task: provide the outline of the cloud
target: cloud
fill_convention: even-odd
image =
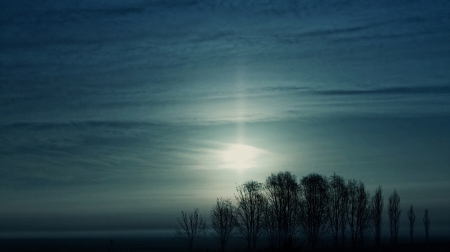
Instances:
[[[323,95],[383,95],[406,94],[412,94],[416,95],[425,94],[446,94],[450,93],[450,86],[419,86],[417,87],[388,87],[384,88],[364,89],[342,89],[330,90],[312,91],[312,93]]]
[[[171,127],[149,123],[135,122],[86,122],[82,123],[18,123],[0,126],[0,157],[3,161],[0,173],[8,173],[9,180],[3,183],[11,187],[30,186],[23,183],[29,179],[35,180],[38,185],[42,181],[47,181],[58,184],[87,184],[95,182],[108,181],[113,178],[122,176],[126,177],[132,176],[133,172],[138,172],[149,168],[158,169],[158,165],[165,163],[167,155],[159,153],[161,149],[174,144],[175,139],[182,140],[183,129],[175,130]]]
[[[0,115],[8,118],[8,123],[22,122],[65,123],[85,121],[141,121],[159,123],[232,123],[243,120],[251,121],[278,120],[291,117],[289,112],[302,107],[314,108],[315,102],[305,96],[312,94],[325,96],[387,94],[433,94],[448,93],[448,88],[439,86],[439,80],[425,87],[417,87],[423,80],[410,84],[416,88],[403,87],[377,88],[387,80],[397,83],[407,80],[405,61],[396,60],[401,53],[410,57],[414,53],[423,61],[434,59],[432,55],[409,48],[409,37],[402,39],[408,45],[399,47],[396,40],[373,50],[362,44],[346,43],[350,41],[370,40],[375,37],[386,38],[405,35],[417,37],[441,20],[441,25],[435,28],[438,36],[446,26],[445,11],[436,11],[447,3],[439,1],[423,9],[423,0],[406,4],[383,1],[371,4],[370,8],[364,3],[351,3],[347,1],[268,1],[199,0],[195,1],[81,1],[77,3],[70,1],[44,1],[40,3],[11,2],[2,4],[11,14],[4,15],[5,39],[0,42],[6,49],[1,51]],[[237,113],[239,99],[245,100],[247,109],[244,113]],[[391,56],[397,54],[388,63],[376,61],[387,55]],[[400,7],[410,11],[389,16]],[[436,70],[438,78],[446,79],[445,72]],[[331,43],[339,40],[344,43],[338,45]],[[237,87],[239,82],[245,83],[244,87]],[[367,78],[373,83],[363,84]],[[392,70],[384,75],[386,67]]]

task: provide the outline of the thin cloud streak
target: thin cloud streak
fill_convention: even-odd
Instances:
[[[91,126],[129,127],[142,125],[153,126],[168,124],[188,125],[221,124],[243,122],[282,121],[288,119],[298,119],[319,116],[331,115],[338,111],[345,113],[351,104],[357,102],[361,105],[348,111],[364,116],[365,112],[369,115],[377,110],[387,116],[404,115],[422,115],[423,111],[429,106],[441,104],[428,112],[445,115],[449,112],[446,108],[449,102],[446,98],[450,92],[450,88],[446,86],[432,86],[343,89],[315,89],[310,87],[288,86],[267,86],[265,87],[251,87],[234,90],[227,89],[170,91],[143,92],[135,91],[96,92],[78,96],[81,100],[74,100],[72,94],[63,95],[59,97],[45,96],[35,96],[34,101],[28,97],[3,99],[3,111],[23,111],[16,115],[11,115],[8,121],[3,121],[6,130],[26,128],[27,125],[41,129],[47,127],[56,127],[77,129],[84,128],[88,131]],[[72,111],[63,117],[47,117],[43,120],[36,116],[41,110],[52,111]],[[350,101],[344,100],[345,96],[352,96],[355,100]],[[116,114],[123,114],[118,121]],[[387,109],[394,104],[396,109]],[[52,104],[51,108],[45,108]],[[67,102],[68,98],[73,101]],[[402,106],[398,106],[399,101]]]
[[[323,95],[378,95],[401,94],[413,94],[417,95],[426,94],[450,94],[450,86],[420,86],[418,87],[390,87],[375,89],[369,89],[365,90],[357,89],[349,90],[351,89],[345,90],[332,90],[312,91],[312,93]]]

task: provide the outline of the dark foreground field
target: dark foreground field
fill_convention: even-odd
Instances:
[[[28,238],[30,239],[22,238],[0,239],[0,251],[63,251],[84,251],[88,252],[107,251],[130,251],[182,251],[183,247],[177,242],[170,238],[153,237],[151,238],[120,238],[114,239],[110,250],[110,239],[104,238]]]
[[[151,252],[156,251],[166,252],[173,251],[186,251],[184,244],[169,237],[125,238],[115,238],[110,249],[110,239],[104,238],[6,238],[0,239],[0,251],[15,251],[19,252],[26,251],[47,251],[51,252],[62,251],[87,251],[85,252],[109,251],[113,252],[124,251],[136,252],[141,251]],[[413,246],[402,244],[395,247],[384,245],[379,248],[369,245],[363,250],[367,252],[390,251],[396,251],[414,252],[425,251],[446,252],[450,251],[450,242],[444,240],[429,244],[417,244]],[[199,242],[199,246],[196,251],[209,252],[218,251],[216,243],[210,239],[205,239]],[[229,244],[227,251],[234,252],[241,252],[245,251],[245,243],[241,240],[236,240]],[[328,245],[324,245],[324,247],[313,250],[326,252],[337,251],[362,251],[360,248],[355,250],[349,248],[336,250],[328,247]],[[267,251],[261,243],[260,251]],[[313,251],[311,250],[303,249],[298,251]]]

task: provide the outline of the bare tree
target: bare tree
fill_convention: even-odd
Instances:
[[[427,244],[429,241],[429,235],[430,225],[430,221],[428,213],[428,209],[426,209],[424,215],[423,220],[425,231],[425,240]]]
[[[415,215],[413,207],[413,205],[411,205],[410,209],[408,211],[409,228],[410,232],[410,243],[413,244],[414,225],[415,221]]]
[[[347,221],[349,229],[350,239],[353,248],[356,248],[359,243],[360,248],[364,246],[364,240],[367,233],[372,227],[373,219],[373,213],[369,199],[370,199],[370,192],[366,190],[365,186],[363,182],[352,179],[348,181],[347,188],[349,196],[347,214]]]
[[[389,224],[391,239],[391,244],[396,245],[398,240],[399,223],[401,214],[400,205],[400,198],[396,190],[395,189],[393,193],[389,198],[388,208]]]
[[[352,245],[353,248],[355,248],[357,244],[359,234],[358,233],[357,223],[358,203],[358,182],[353,179],[348,181],[347,186],[348,194],[349,194],[347,210],[347,222],[349,229],[350,241]]]
[[[266,205],[266,206],[264,214],[264,225],[263,232],[266,237],[268,242],[269,250],[274,251],[276,251],[281,247],[280,242],[279,231],[279,227],[277,221],[277,217],[275,209],[267,204]]]
[[[183,211],[181,213],[181,218],[177,218],[179,225],[175,230],[175,238],[177,238],[186,241],[189,251],[193,252],[194,243],[205,230],[206,228],[206,224],[201,215],[199,215],[199,210],[195,208],[193,213],[187,213]]]
[[[217,199],[216,206],[215,204],[210,213],[211,225],[212,228],[215,232],[218,240],[220,244],[220,250],[225,252],[225,247],[228,241],[231,237],[234,230],[236,226],[236,213],[234,208],[230,199],[225,199],[219,198],[221,199]]]
[[[384,204],[384,200],[382,194],[382,189],[381,184],[376,190],[371,202],[372,214],[374,230],[375,238],[375,242],[378,247],[381,243],[381,237],[382,219],[382,215]]]
[[[315,248],[321,236],[327,231],[328,217],[329,216],[328,209],[328,204],[329,200],[328,193],[328,187],[329,187],[327,178],[318,174],[313,173],[302,178],[300,182],[301,188],[301,201],[300,208],[302,217],[300,223],[304,233],[306,235],[310,248]]]
[[[243,235],[247,242],[247,247],[249,251],[255,250],[256,244],[258,239],[261,234],[263,226],[264,220],[264,214],[266,207],[266,200],[264,196],[262,191],[263,187],[261,183],[254,181],[249,181],[237,187],[237,194],[235,195],[237,204],[237,209],[236,213],[237,219],[237,228],[239,232]]]
[[[372,226],[372,214],[369,201],[370,197],[370,193],[365,187],[364,183],[360,181],[358,186],[357,197],[357,218],[358,240],[361,248],[365,247],[364,246],[364,240],[366,235],[368,231]]]
[[[266,196],[268,203],[266,211],[265,222],[266,220],[265,231],[266,235],[269,239],[269,245],[271,249],[278,251],[286,251],[294,248],[298,231],[299,207],[299,186],[296,180],[296,176],[288,172],[280,172],[277,174],[272,174],[266,179],[265,188]]]
[[[330,178],[329,185],[329,214],[330,218],[329,220],[330,228],[330,232],[334,240],[335,248],[339,247],[339,242],[341,242],[341,246],[343,247],[345,243],[346,216],[347,212],[348,200],[348,193],[344,178],[335,174]]]

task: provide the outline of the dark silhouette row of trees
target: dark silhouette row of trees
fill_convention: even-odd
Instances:
[[[327,235],[332,238],[335,248],[345,248],[349,241],[352,248],[363,248],[368,235],[373,233],[375,245],[380,246],[381,240],[382,219],[384,204],[381,185],[376,190],[372,197],[363,182],[352,179],[348,180],[335,174],[329,178],[313,173],[297,180],[296,176],[288,172],[279,172],[268,177],[264,183],[249,181],[236,187],[235,200],[219,198],[210,213],[211,228],[220,246],[220,251],[225,251],[227,243],[232,236],[239,236],[245,239],[248,251],[254,251],[260,237],[266,237],[269,249],[273,251],[290,251],[305,247],[315,249],[323,237]],[[176,230],[176,237],[185,240],[190,251],[192,251],[195,240],[206,231],[206,222],[200,215],[196,208],[192,213],[183,212],[178,220],[179,226]],[[387,210],[391,245],[397,245],[401,212],[400,205],[400,197],[395,189],[388,201]],[[413,242],[415,215],[412,204],[408,213],[411,244]],[[430,222],[427,209],[423,221],[425,229],[425,238],[428,243]]]

